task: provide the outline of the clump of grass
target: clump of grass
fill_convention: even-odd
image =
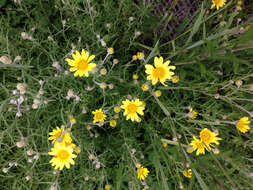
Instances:
[[[0,114],[1,136],[0,140],[1,152],[0,164],[2,171],[0,180],[2,189],[159,189],[253,189],[252,152],[252,129],[250,122],[253,116],[252,96],[253,92],[252,40],[253,34],[252,18],[243,11],[245,7],[237,1],[228,2],[218,10],[210,9],[212,1],[205,1],[190,21],[187,29],[172,40],[164,42],[163,33],[157,32],[165,20],[160,21],[151,14],[152,5],[148,3],[135,3],[131,1],[38,1],[23,0],[0,3],[2,14],[0,18],[1,27],[0,32],[1,45],[0,66]],[[77,157],[69,169],[55,170],[49,162],[52,158],[48,153],[54,145],[49,141],[50,133],[57,126],[62,127],[64,133],[71,129],[70,135]],[[83,49],[96,57],[92,60],[96,66],[89,72],[89,76],[75,77],[66,60],[74,58],[73,54]],[[170,75],[164,78],[153,71],[160,66],[153,63],[158,62],[165,72],[168,68],[161,66],[161,56],[164,64],[170,59]],[[128,109],[129,104],[133,104],[133,109]]]

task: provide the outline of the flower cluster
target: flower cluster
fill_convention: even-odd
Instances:
[[[53,147],[50,152],[48,154],[54,157],[49,161],[56,171],[57,169],[61,170],[65,167],[70,169],[70,164],[74,166],[75,163],[73,159],[77,157],[75,153],[73,152],[80,153],[80,147],[78,147],[74,144],[72,142],[71,134],[71,130],[70,128],[66,128],[63,126],[60,128],[58,127],[48,134],[51,136],[48,139],[52,141]]]
[[[205,154],[205,150],[210,151],[212,146],[213,147],[214,147],[213,143],[217,145],[219,145],[219,140],[223,140],[221,138],[217,137],[218,133],[213,132],[206,128],[204,128],[200,133],[200,139],[199,139],[194,136],[193,135],[193,139],[190,144],[194,151],[197,150],[196,153],[196,155],[203,154]]]

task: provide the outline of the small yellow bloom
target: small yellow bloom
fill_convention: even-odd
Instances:
[[[136,164],[137,169],[138,168],[142,167],[141,166],[141,165],[138,161]]]
[[[134,80],[136,80],[140,77],[136,74],[134,74],[133,77]]]
[[[163,147],[166,148],[167,147],[167,143],[163,143]]]
[[[114,48],[111,47],[107,49],[107,53],[109,54],[113,54],[114,52]]]
[[[72,125],[76,123],[76,119],[72,116],[74,115],[68,115],[68,117],[70,121],[70,122]]]
[[[219,9],[219,8],[224,6],[226,2],[226,0],[212,0],[212,4],[213,3],[211,7],[211,8],[215,8],[215,6],[218,11]]]
[[[240,5],[242,5],[243,2],[240,0],[238,0],[237,4]]]
[[[96,66],[96,64],[94,63],[90,63],[95,57],[95,55],[93,55],[89,56],[89,52],[82,49],[81,55],[77,50],[76,53],[77,54],[72,54],[73,60],[71,59],[66,59],[66,60],[71,67],[70,70],[71,72],[75,72],[74,75],[75,76],[83,77],[81,76],[85,75],[87,77],[89,76],[89,72],[93,71],[93,70]]]
[[[240,87],[243,83],[243,81],[241,80],[236,80],[236,82],[235,83],[238,88],[240,88]]]
[[[138,167],[137,174],[138,179],[142,180],[146,180],[145,179],[148,175],[149,172],[147,168],[140,167],[139,169]]]
[[[75,153],[79,154],[81,152],[81,148],[78,146],[79,147],[75,147],[74,152],[75,150]]]
[[[248,31],[250,29],[250,25],[248,25],[244,28]]]
[[[111,186],[107,184],[105,187],[105,190],[110,190],[111,188]]]
[[[154,93],[154,94],[156,97],[160,97],[162,93],[160,90],[156,90]]]
[[[187,152],[190,153],[192,153],[194,150],[192,146],[188,146],[187,148]]]
[[[113,127],[115,127],[117,123],[116,120],[111,120],[110,122],[110,126]]]
[[[100,88],[105,89],[107,86],[107,84],[103,82],[100,84]]]
[[[217,133],[211,132],[209,129],[205,128],[200,132],[200,139],[203,140],[201,141],[205,143],[205,145],[210,145],[208,144],[214,143],[218,145],[219,145],[219,142],[218,141],[222,139],[218,137],[215,137],[219,134]]]
[[[150,88],[149,87],[145,82],[141,87],[143,91],[146,91]]]
[[[175,66],[169,66],[170,62],[169,60],[163,63],[163,57],[157,58],[159,57],[155,57],[154,60],[154,68],[153,65],[147,64],[145,66],[146,70],[145,71],[147,75],[148,73],[147,80],[152,80],[152,85],[155,85],[159,80],[164,86],[168,86],[165,83],[167,79],[171,79],[174,74],[175,73],[170,71],[173,70],[177,69],[176,68]]]
[[[126,115],[126,120],[131,119],[131,121],[138,121],[136,122],[140,121],[140,119],[138,115],[136,114],[144,115],[143,109],[144,111],[145,107],[143,106],[143,102],[138,99],[129,101],[127,98],[124,102],[123,100],[122,103],[121,108],[125,110],[123,114],[125,117]]]
[[[250,125],[250,122],[248,118],[249,117],[242,117],[236,124],[236,126],[239,131],[243,133],[246,133],[249,129],[250,131],[249,123]]]
[[[137,56],[135,55],[133,55],[132,60],[137,60]]]
[[[195,139],[191,141],[190,145],[193,147],[194,151],[197,150],[196,155],[198,156],[200,154],[205,154],[205,149],[207,149],[207,151],[211,151],[209,150],[211,149],[209,145],[207,145],[205,146],[203,142],[195,137],[192,138]]]
[[[115,113],[119,113],[121,110],[122,109],[118,106],[116,106],[115,108],[114,106],[114,111]]]
[[[173,84],[174,83],[178,83],[179,81],[179,76],[175,75],[177,76],[173,76],[172,79]]]
[[[192,170],[190,169],[186,169],[188,170],[184,170],[183,175],[188,178],[191,178],[192,176]]]
[[[90,154],[89,157],[90,160],[92,160],[96,157],[92,154]]]
[[[141,52],[137,52],[137,57],[139,60],[143,60],[144,58],[144,54]]]
[[[194,111],[191,107],[188,114],[188,117],[191,119],[195,119],[197,117],[198,113],[199,112]]]
[[[101,76],[102,75],[106,75],[107,74],[107,70],[104,68],[103,67],[100,71]]]
[[[51,148],[51,152],[48,153],[49,155],[54,156],[50,161],[51,165],[55,167],[55,171],[56,170],[59,168],[61,171],[64,167],[69,168],[70,168],[70,164],[74,165],[75,163],[73,159],[77,157],[74,153],[73,155],[73,146],[66,146],[65,143],[60,143],[56,142],[53,148]]]
[[[106,118],[106,116],[102,110],[102,108],[99,109],[92,112],[92,114],[94,115],[93,119],[93,123],[95,123],[100,122],[98,123],[103,123]]]

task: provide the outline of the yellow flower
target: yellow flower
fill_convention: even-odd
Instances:
[[[249,129],[250,131],[249,123],[250,125],[250,122],[248,118],[249,117],[242,117],[236,124],[236,126],[239,131],[243,133],[246,133]]]
[[[154,94],[156,97],[160,97],[162,93],[160,90],[156,90],[154,93]]]
[[[91,113],[94,115],[93,119],[93,123],[94,123],[98,122],[103,123],[106,118],[106,116],[102,110],[101,108],[98,110],[96,110]]]
[[[65,131],[65,129],[62,129],[57,126],[55,130],[54,128],[53,131],[49,133],[50,137],[49,136],[48,140],[51,140],[53,144],[57,142],[57,141],[59,142],[63,142],[67,145],[70,145],[72,143],[72,139],[69,133],[70,132]]]
[[[191,107],[188,114],[188,117],[191,119],[195,119],[197,117],[198,113],[199,112],[194,111]]]
[[[172,79],[173,84],[174,83],[178,83],[179,81],[179,76],[173,76]]]
[[[134,74],[133,77],[134,80],[136,80],[140,77],[136,74]]]
[[[119,113],[121,110],[122,109],[118,106],[116,106],[115,108],[114,106],[114,111],[115,113]]]
[[[141,87],[143,91],[146,91],[150,88],[149,87],[145,82]]]
[[[223,7],[225,5],[226,1],[227,0],[212,0],[212,4],[213,3],[211,7],[211,8],[215,8],[215,6],[217,10],[221,7]]]
[[[61,171],[64,167],[65,166],[66,168],[70,168],[70,164],[74,165],[75,163],[73,159],[77,157],[74,153],[73,155],[73,146],[66,146],[65,143],[55,143],[53,148],[51,148],[51,152],[48,153],[49,155],[54,156],[50,161],[51,165],[56,168],[53,169],[57,170],[59,168]]]
[[[70,122],[72,125],[76,123],[76,119],[72,116],[74,115],[68,115],[68,117],[70,121]]]
[[[115,127],[117,123],[116,120],[111,120],[110,122],[110,126],[113,127]]]
[[[129,101],[127,98],[125,101],[122,101],[123,106],[122,104],[121,108],[125,110],[123,114],[124,116],[128,116],[126,118],[126,120],[131,119],[131,121],[140,121],[140,119],[137,114],[137,113],[141,115],[144,115],[143,109],[144,111],[145,107],[143,106],[143,102],[138,99]]]
[[[111,188],[111,186],[107,184],[105,187],[105,190],[110,190]]]
[[[74,60],[70,59],[66,59],[66,60],[71,67],[70,70],[71,72],[75,72],[74,75],[75,76],[83,77],[81,76],[85,75],[87,77],[89,76],[89,72],[93,70],[96,66],[96,64],[94,63],[90,63],[95,57],[95,55],[93,55],[89,56],[89,52],[82,49],[81,55],[78,50],[77,52],[76,50],[76,54],[72,54],[72,56]]]
[[[243,84],[243,81],[241,80],[236,80],[236,82],[235,83],[238,88]]]
[[[205,145],[210,145],[208,144],[214,143],[218,145],[219,145],[219,142],[218,141],[222,139],[218,137],[215,137],[219,134],[217,133],[211,132],[209,129],[205,128],[200,132],[200,139],[203,140],[201,141],[205,143]]]
[[[183,171],[183,175],[188,178],[191,178],[192,176],[192,170],[190,169],[185,170]]]
[[[103,89],[105,89],[107,86],[107,84],[103,82],[100,84],[100,88]]]
[[[187,152],[190,153],[192,153],[194,150],[192,146],[188,146],[187,148]]]
[[[101,76],[102,75],[106,75],[107,71],[105,68],[102,68],[100,71]]]
[[[114,48],[111,47],[107,49],[107,53],[109,54],[113,54],[114,52]]]
[[[74,148],[75,153],[79,154],[81,152],[81,148],[78,146]]]
[[[142,167],[141,166],[141,165],[138,161],[136,164],[137,169],[138,168]]]
[[[163,147],[166,148],[167,147],[167,143],[163,143]]]
[[[137,56],[135,55],[133,55],[132,60],[137,60]]]
[[[152,85],[155,85],[159,80],[164,86],[168,86],[165,83],[165,82],[167,79],[171,79],[174,74],[175,73],[170,71],[170,70],[174,70],[177,68],[174,66],[167,66],[171,63],[170,62],[169,60],[164,63],[163,62],[163,57],[157,58],[159,57],[155,57],[154,60],[155,69],[152,65],[148,64],[145,65],[146,70],[144,71],[148,74],[147,79],[148,80],[152,80]]]
[[[140,167],[139,169],[138,167],[137,174],[138,179],[143,180],[147,177],[149,172],[147,168]]]
[[[250,25],[248,25],[244,28],[248,31],[250,29]]]
[[[140,60],[144,59],[144,54],[141,52],[137,52],[137,58]]]
[[[194,151],[197,149],[196,155],[203,154],[205,154],[205,149],[207,149],[209,152],[210,150],[209,144],[208,146],[207,144],[205,148],[205,146],[203,142],[195,137],[192,138],[195,139],[191,141],[190,145],[193,147]]]

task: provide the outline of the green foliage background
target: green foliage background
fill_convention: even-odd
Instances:
[[[235,13],[234,8],[237,1],[229,1],[226,6],[217,11],[213,10],[206,14],[211,5],[211,1],[205,1],[192,18],[185,18],[184,23],[191,23],[175,40],[167,40],[166,32],[160,32],[170,21],[171,15],[166,13],[161,17],[152,15],[152,5],[144,5],[143,0],[136,4],[133,0],[100,0],[96,1],[68,0],[23,0],[20,5],[7,1],[0,1],[0,56],[6,55],[13,59],[19,55],[23,58],[20,62],[8,65],[0,64],[0,155],[0,168],[8,167],[8,163],[17,161],[19,166],[11,168],[7,173],[0,173],[0,189],[48,189],[56,181],[59,189],[104,189],[105,184],[110,184],[113,189],[142,189],[143,185],[137,178],[135,163],[131,155],[131,149],[136,149],[135,157],[143,166],[148,168],[150,172],[146,180],[150,190],[187,189],[253,189],[252,166],[252,130],[245,134],[239,133],[234,125],[228,124],[222,121],[236,121],[245,116],[252,120],[253,91],[249,89],[253,81],[253,50],[253,35],[252,16],[242,11]],[[53,174],[53,169],[49,163],[50,157],[47,153],[51,146],[47,134],[58,125],[69,125],[68,114],[72,114],[77,121],[72,130],[72,136],[75,143],[81,146],[81,152],[75,160],[76,164],[69,169],[65,169],[58,175]],[[119,63],[105,76],[96,75],[88,78],[75,78],[72,74],[64,75],[51,66],[57,60],[66,71],[69,67],[64,59],[70,51],[72,42],[78,50],[85,49],[96,56],[95,63],[101,62],[105,56],[108,47],[114,47],[115,52],[104,64],[108,72],[112,66],[113,59],[118,59]],[[116,128],[111,128],[108,123],[101,127],[93,126],[91,130],[87,130],[87,125],[92,122],[92,111],[101,107],[108,109],[107,121],[114,117],[113,107],[125,100],[128,94],[146,102],[145,114],[140,123],[127,122],[121,111]],[[160,85],[152,86],[152,90],[143,93],[140,86],[147,81],[143,61],[132,62],[132,56],[138,51],[144,52],[146,62],[152,65],[154,56],[162,56],[171,60],[171,65],[177,65],[176,73],[180,78],[179,83],[174,84],[170,82],[167,87]],[[217,129],[222,140],[219,146],[220,154],[215,155],[211,152],[201,156],[187,153],[186,147],[192,139],[193,135],[197,136],[203,128]],[[17,97],[11,93],[19,82],[25,82],[27,86],[26,99],[22,105],[22,117],[16,118],[16,107],[10,104],[10,99]],[[42,99],[49,102],[36,109],[30,108],[40,88],[39,79],[44,81]],[[26,153],[30,148],[41,154],[39,159],[28,164],[29,157]],[[195,120],[190,120],[185,117],[189,105],[200,114]],[[188,163],[193,171],[193,177],[189,180],[181,174],[185,169],[184,161]],[[90,161],[88,152],[95,154],[104,166],[99,169]],[[72,90],[81,97],[79,102],[66,99],[68,88]],[[114,88],[103,90],[93,83],[93,79],[100,83],[114,84]],[[29,33],[35,40],[23,40],[20,32]],[[17,148],[16,143],[25,136],[26,147]],[[162,97],[156,98],[151,94],[154,89],[162,90]],[[107,47],[103,47],[95,35],[99,35],[106,41]],[[243,85],[239,88],[230,81],[243,80]],[[136,72],[139,76],[138,83],[134,84],[132,77]],[[247,31],[241,30],[248,25],[252,27]],[[87,114],[82,114],[83,107],[87,109]],[[141,36],[135,37],[137,31],[141,31]],[[227,21],[224,26],[219,25],[221,21]],[[163,142],[169,143],[167,147],[163,148]],[[30,181],[25,180],[26,175],[31,177]],[[87,91],[87,86],[96,88]],[[66,20],[66,24],[63,28],[62,20]],[[129,21],[129,17],[134,17],[134,21]],[[53,41],[48,40],[48,36],[52,37]],[[177,136],[178,142],[172,141]],[[110,22],[110,28],[105,26]],[[218,93],[220,98],[214,98]],[[238,23],[237,18],[243,19]],[[55,77],[56,72],[60,77]]]

